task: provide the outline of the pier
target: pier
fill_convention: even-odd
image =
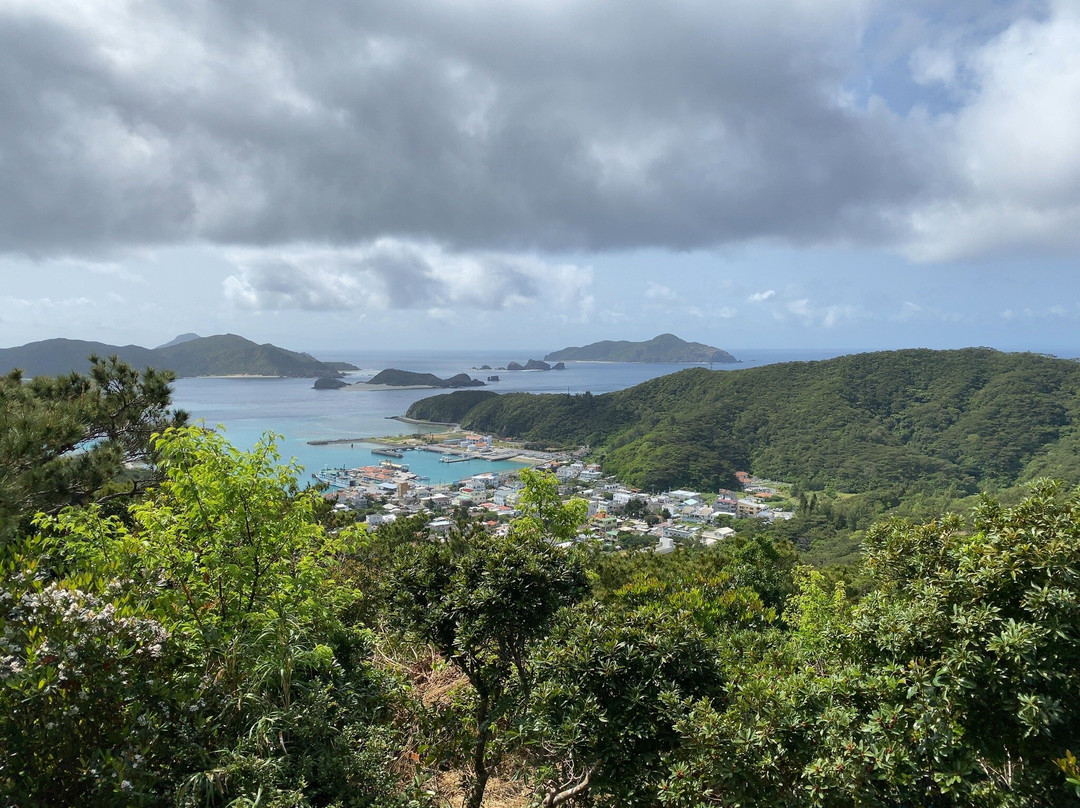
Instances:
[[[399,459],[403,458],[404,456],[403,452],[397,449],[391,448],[377,448],[370,451],[373,454],[391,457]]]

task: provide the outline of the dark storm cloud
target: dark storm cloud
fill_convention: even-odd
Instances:
[[[979,3],[942,17],[933,2],[760,0],[756,2],[548,0],[544,2],[327,0],[313,6],[275,0],[194,3],[7,0],[0,19],[0,250],[50,254],[134,245],[203,242],[272,247],[285,244],[359,245],[385,237],[442,245],[454,251],[685,249],[748,241],[884,244],[932,259],[1021,244],[1074,248],[1079,230],[1080,152],[1070,111],[1080,107],[1080,18],[1073,4],[1063,1],[1000,3],[990,28],[969,25]],[[895,22],[902,30],[893,37],[881,33]],[[403,294],[431,295],[426,286]]]
[[[460,248],[602,249],[654,245],[684,248],[762,237],[809,241],[837,238],[872,240],[889,234],[892,218],[881,214],[913,198],[928,171],[917,144],[904,143],[897,121],[882,107],[863,109],[843,97],[858,41],[862,10],[859,3],[598,3],[356,3],[340,1],[310,6],[280,2],[180,5],[102,5],[93,15],[20,4],[0,14],[0,162],[5,176],[0,234],[6,249],[53,251],[84,246],[202,240],[259,245],[293,242],[357,243],[384,235],[435,240]]]

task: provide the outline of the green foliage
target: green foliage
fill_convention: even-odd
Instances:
[[[795,631],[759,656],[728,656],[729,704],[725,710],[699,702],[679,725],[686,741],[675,753],[663,800],[672,805],[700,805],[701,794],[713,794],[718,804],[833,805],[1065,806],[1072,798],[1055,761],[1064,761],[1080,727],[1074,706],[1080,675],[1076,629],[1080,624],[1080,491],[1064,495],[1056,485],[1040,484],[1032,496],[1011,510],[988,499],[975,515],[975,533],[967,533],[955,517],[919,526],[894,521],[873,529],[867,539],[867,563],[877,589],[854,606],[836,588],[831,593],[820,573],[802,573],[787,619]]]
[[[453,535],[446,541],[427,541],[401,547],[389,572],[387,587],[391,594],[391,607],[401,629],[428,643],[467,677],[473,691],[468,808],[479,808],[489,777],[502,752],[498,745],[532,683],[531,655],[536,644],[549,632],[560,609],[581,599],[587,592],[587,581],[582,563],[553,543],[575,533],[585,514],[581,503],[560,504],[553,476],[534,473],[525,475],[526,486],[520,499],[523,516],[511,524],[508,536],[496,536],[475,528]]]
[[[507,394],[480,402],[460,421],[465,427],[552,445],[589,445],[598,450],[607,468],[626,482],[651,490],[675,486],[711,488],[730,485],[733,470],[745,467],[760,475],[801,482],[805,487],[856,492],[887,491],[893,497],[954,488],[959,497],[990,485],[1011,485],[1047,473],[1078,482],[1074,448],[1080,415],[1080,363],[1032,354],[1004,354],[984,348],[955,351],[916,350],[862,354],[813,363],[792,363],[716,373],[699,367],[654,379],[630,389],[597,396]]]
[[[486,390],[460,390],[452,393],[426,398],[411,405],[405,414],[408,418],[439,423],[458,423],[471,409],[484,400],[497,396],[496,393]]]
[[[220,435],[193,428],[168,429],[154,441],[165,479],[148,499],[131,507],[127,520],[104,514],[100,508],[70,509],[40,520],[43,537],[13,562],[1,596],[12,605],[0,622],[6,646],[0,669],[7,746],[18,751],[0,771],[5,800],[26,804],[141,804],[222,805],[238,801],[263,804],[364,806],[397,804],[399,788],[386,766],[395,752],[393,730],[384,722],[391,700],[391,684],[369,666],[371,635],[347,622],[358,595],[338,572],[364,534],[347,530],[328,536],[315,519],[317,493],[296,490],[292,469],[278,466],[275,445],[268,438],[249,454],[230,447]],[[58,743],[53,734],[70,731],[72,744]]]
[[[169,425],[182,423],[187,415],[169,410],[171,374],[148,370],[139,373],[114,357],[104,361],[94,358],[88,375],[71,374],[59,377],[36,377],[27,383],[17,371],[0,379],[0,557],[4,546],[28,530],[31,517],[39,511],[56,512],[66,506],[138,494],[154,476],[147,473],[143,482],[126,474],[124,465],[154,461],[149,435]]]
[[[623,509],[624,516],[631,518],[644,519],[649,513],[648,507],[645,500],[638,497],[633,497],[628,501]]]
[[[666,754],[680,743],[674,720],[696,699],[720,699],[722,680],[715,656],[699,626],[675,609],[660,609],[647,606],[626,612],[604,609],[593,603],[570,614],[547,642],[537,664],[538,685],[533,691],[526,725],[537,767],[533,775],[542,788],[544,806],[553,806],[588,793],[589,804],[607,806],[656,804],[657,787],[666,773]]]
[[[75,805],[128,806],[154,804],[162,800],[156,786],[170,763],[173,735],[167,723],[171,705],[172,665],[178,661],[161,622],[125,598],[109,599],[110,592],[92,594],[73,583],[46,582],[32,564],[25,564],[0,587],[0,725],[3,753],[0,757],[0,804],[28,806]]]

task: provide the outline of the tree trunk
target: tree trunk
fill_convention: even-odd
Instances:
[[[490,708],[488,694],[479,692],[476,710],[477,735],[473,752],[473,759],[472,764],[474,781],[464,804],[464,808],[481,808],[483,798],[489,776],[486,758],[486,749],[490,736],[489,716]]]

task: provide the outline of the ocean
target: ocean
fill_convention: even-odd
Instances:
[[[192,420],[223,427],[230,442],[249,450],[267,431],[279,435],[278,447],[284,461],[294,458],[305,468],[305,476],[326,467],[352,467],[377,464],[382,457],[369,453],[375,446],[358,439],[433,430],[392,419],[403,414],[413,402],[442,392],[437,390],[352,391],[312,389],[313,379],[185,378],[173,383],[173,405],[189,412]],[[646,380],[685,369],[686,365],[629,363],[569,362],[565,371],[499,371],[510,362],[542,358],[546,351],[440,352],[316,352],[323,361],[348,361],[361,369],[348,375],[345,381],[364,381],[386,368],[433,373],[443,378],[464,372],[482,380],[491,374],[501,377],[486,388],[496,392],[599,394],[631,387]],[[483,472],[520,468],[516,463],[480,461],[442,464],[436,454],[409,451],[400,462],[409,464],[412,471],[438,483],[450,483]],[[728,371],[788,361],[813,361],[840,355],[842,351],[796,350],[733,351],[741,363],[713,366],[716,371]],[[307,441],[357,439],[344,444],[310,445]],[[493,370],[478,370],[485,363]]]

